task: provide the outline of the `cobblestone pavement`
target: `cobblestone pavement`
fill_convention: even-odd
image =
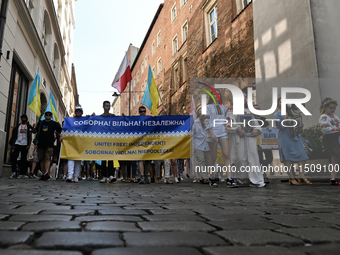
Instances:
[[[172,185],[160,184],[142,185],[127,183],[101,184],[97,181],[81,181],[77,183],[67,183],[59,181],[40,181],[31,179],[27,180],[0,178],[0,254],[66,255],[131,254],[147,255],[159,254],[163,255],[172,254],[180,255],[199,254],[207,254],[211,255],[228,254],[339,254],[340,246],[340,218],[339,201],[340,187],[332,187],[325,181],[316,182],[312,185],[290,186],[275,179],[265,188],[242,187],[230,189],[223,183],[219,183],[219,187],[211,188],[207,185],[184,182]]]

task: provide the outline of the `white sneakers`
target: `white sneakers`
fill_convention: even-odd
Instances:
[[[30,178],[26,175],[19,175],[18,178],[21,179],[27,179]]]
[[[106,183],[106,177],[103,177],[100,181],[100,183]]]
[[[12,172],[12,173],[9,178],[16,178],[16,172]]]
[[[250,185],[251,187],[260,188],[266,187],[266,184],[264,183],[259,184],[255,184],[251,183]]]
[[[110,183],[112,183],[116,181],[116,178],[111,175],[109,178],[108,178]]]

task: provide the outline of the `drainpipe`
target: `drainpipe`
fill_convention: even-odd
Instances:
[[[6,17],[8,2],[8,0],[2,0],[1,8],[0,13],[0,61],[1,63],[1,58],[3,54],[2,51],[3,38],[4,34],[5,27],[6,21]]]

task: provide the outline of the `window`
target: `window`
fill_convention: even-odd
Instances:
[[[136,77],[137,75],[136,82],[139,83],[139,72],[137,72],[137,73]]]
[[[157,46],[158,48],[161,44],[161,31],[159,31],[157,35]]]
[[[212,1],[207,0],[203,6],[202,8],[204,12],[205,33],[206,35],[206,45],[209,46],[217,37],[217,31],[218,27],[217,22],[217,7],[216,0],[210,0]]]
[[[155,78],[156,76],[156,69],[155,65],[152,69],[153,75]]]
[[[217,5],[215,5],[209,12],[209,29],[210,39],[212,43],[217,37]]]
[[[142,85],[142,91],[145,91],[147,83],[147,79],[145,79],[143,84]]]
[[[252,0],[236,0],[236,2],[237,14],[238,14],[252,2]]]
[[[156,49],[156,44],[155,40],[152,44],[152,56],[154,56]]]
[[[157,62],[157,68],[158,70],[157,75],[159,75],[162,71],[162,59],[160,58]]]
[[[173,49],[173,55],[175,55],[177,53],[178,49],[178,41],[177,34],[173,39],[172,43]]]
[[[182,82],[185,83],[183,82],[187,81],[187,57],[185,53],[185,56],[182,57]]]
[[[159,106],[162,105],[163,94],[163,90],[162,83],[160,83],[158,87],[159,97],[160,98],[159,102]]]
[[[179,76],[178,63],[176,63],[173,68],[173,82],[172,91],[173,89],[172,93],[173,93],[177,90],[178,86],[178,80]]]
[[[142,62],[141,67],[141,72],[143,75],[145,67],[144,66],[144,62]]]
[[[174,22],[175,21],[177,17],[177,14],[176,1],[171,10],[171,21]]]
[[[188,32],[188,23],[187,21],[183,24],[182,29],[182,44],[187,40]]]
[[[144,60],[145,64],[145,68],[147,69],[148,72],[148,66],[147,61],[148,57],[146,56]]]
[[[187,2],[187,0],[181,0],[181,8],[183,8],[183,7]]]

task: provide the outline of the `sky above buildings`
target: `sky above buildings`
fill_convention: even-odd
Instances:
[[[122,1],[114,0],[77,0],[75,6],[75,25],[73,51],[73,62],[75,66],[78,91],[80,103],[84,110],[84,114],[91,114],[94,112],[99,115],[103,113],[102,102],[107,99],[112,103],[113,99],[112,95],[115,90],[111,86],[112,82],[126,51],[127,51],[130,43],[139,48],[154,17],[159,6],[165,0],[126,0]]]

